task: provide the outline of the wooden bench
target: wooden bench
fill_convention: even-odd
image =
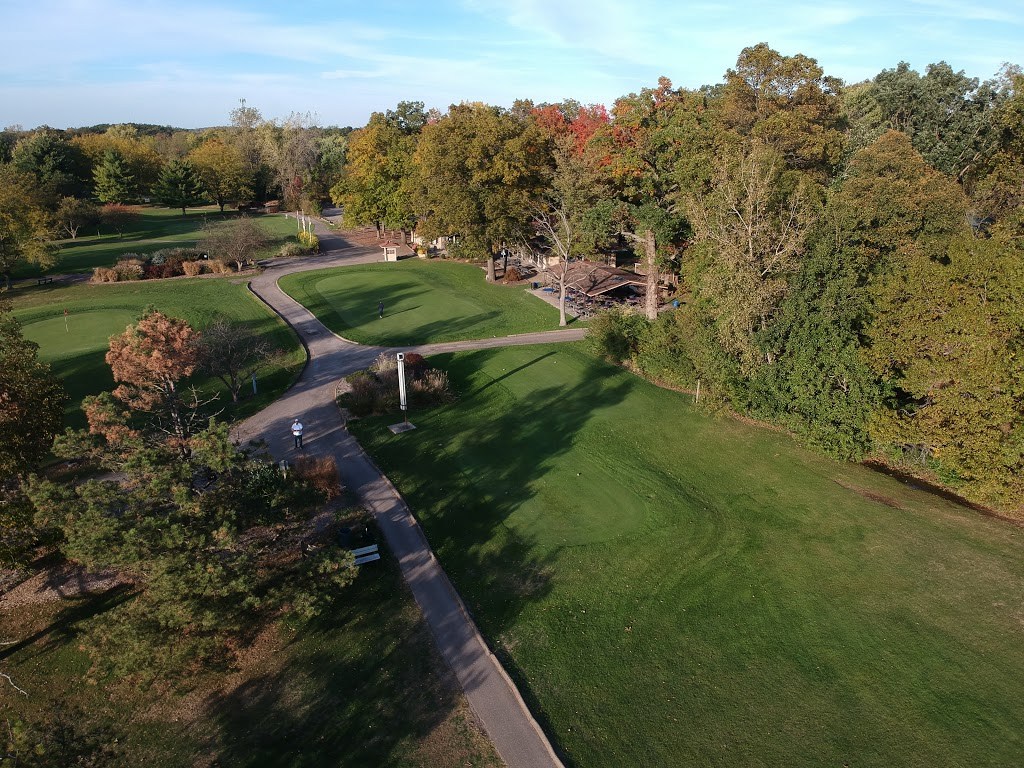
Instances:
[[[53,276],[44,276],[37,278],[37,285],[41,285],[53,282]]]
[[[378,545],[374,544],[356,549],[350,551],[355,557],[355,564],[360,565],[381,559],[379,552]]]

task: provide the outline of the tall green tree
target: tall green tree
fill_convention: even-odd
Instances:
[[[1020,509],[1024,480],[1024,363],[1024,252],[1017,243],[998,237],[978,240],[966,232],[953,238],[938,259],[920,248],[907,252],[900,271],[885,281],[877,296],[876,319],[869,330],[868,361],[893,391],[892,407],[878,413],[872,430],[880,445],[899,447],[905,457],[909,446],[918,458],[934,467],[945,480],[975,498]]]
[[[494,257],[501,244],[514,242],[527,229],[531,211],[543,189],[547,158],[543,149],[544,139],[534,124],[503,109],[478,103],[452,106],[443,118],[424,127],[414,156],[413,169],[407,182],[417,220],[417,232],[429,239],[448,235],[457,239],[459,252],[474,258],[487,258],[487,280],[494,282]]]
[[[9,165],[1,165],[0,170],[0,274],[4,275],[6,288],[10,291],[12,271],[21,265],[29,262],[43,268],[51,267],[57,261],[57,252],[51,241],[52,231],[50,217],[40,197],[32,176]]]
[[[188,158],[199,174],[203,187],[210,198],[216,202],[222,213],[228,202],[235,202],[246,197],[251,197],[251,190],[247,189],[245,168],[243,160],[236,147],[230,145],[219,134],[208,137],[188,154]]]
[[[704,95],[674,88],[668,78],[661,78],[657,87],[619,98],[613,108],[614,122],[596,129],[586,150],[604,173],[603,207],[613,229],[630,242],[643,261],[647,277],[646,312],[648,320],[655,320],[658,308],[658,283],[660,272],[677,257],[689,233],[689,224],[685,217],[682,194],[700,183],[705,172],[702,167],[712,155],[713,135],[713,118],[707,109]]]
[[[806,237],[817,216],[818,203],[813,183],[803,177],[787,178],[784,158],[776,149],[755,141],[745,152],[743,148],[724,152],[714,161],[715,175],[708,193],[698,192],[687,199],[687,209],[694,234],[695,259],[703,263],[694,285],[696,295],[713,319],[721,348],[738,359],[743,369],[749,371],[758,365],[774,363],[775,352],[761,343],[790,287],[790,281],[799,270],[806,248]]]
[[[11,163],[17,169],[34,177],[37,193],[47,206],[52,206],[60,196],[80,196],[86,192],[87,160],[83,154],[63,132],[43,127],[20,138],[12,150]]]
[[[401,102],[395,111],[373,113],[365,127],[353,132],[348,138],[344,170],[341,178],[331,190],[333,203],[343,207],[346,223],[353,225],[374,224],[378,228],[405,229],[413,227],[414,216],[409,192],[403,182],[412,170],[413,157],[419,135],[427,121],[422,102]]]
[[[153,194],[161,202],[168,207],[180,208],[184,217],[187,207],[196,205],[202,202],[204,190],[202,179],[192,164],[186,160],[172,160],[164,166],[156,183],[153,187]]]
[[[897,67],[881,71],[859,97],[854,114],[855,129],[861,140],[870,142],[887,130],[897,130],[907,135],[915,149],[931,166],[965,184],[996,148],[998,137],[993,121],[993,111],[1006,96],[993,81],[980,82],[961,71],[954,71],[945,61],[929,65],[923,76],[902,61]]]
[[[764,42],[741,51],[735,67],[726,72],[726,83],[721,92],[721,115],[726,126],[739,135],[762,143],[774,149],[789,167],[807,173],[824,184],[841,157],[843,127],[839,80],[825,75],[815,59],[802,55],[783,56]]]
[[[9,565],[23,563],[46,534],[35,525],[33,510],[22,492],[22,482],[47,455],[54,437],[61,428],[66,397],[62,384],[51,373],[48,366],[38,360],[37,345],[23,338],[19,323],[10,312],[10,302],[0,302],[0,434],[4,435],[0,443],[0,564]]]
[[[118,151],[113,150],[106,152],[99,165],[94,168],[95,195],[103,203],[123,204],[131,201],[136,196],[136,186],[135,179],[123,157]]]
[[[87,646],[98,668],[148,678],[161,674],[178,676],[198,660],[231,664],[238,650],[257,633],[265,620],[285,610],[309,618],[331,602],[356,575],[351,553],[329,544],[307,559],[261,556],[261,549],[272,546],[272,527],[300,521],[314,499],[296,478],[286,479],[266,458],[238,451],[231,442],[226,425],[214,424],[189,436],[185,453],[156,433],[135,433],[119,412],[90,410],[90,430],[60,443],[62,453],[89,443],[106,466],[118,469],[123,481],[93,480],[71,487],[36,479],[28,489],[39,521],[54,521],[63,532],[62,550],[68,558],[91,569],[115,569],[132,582],[132,599],[121,603],[90,626]]]

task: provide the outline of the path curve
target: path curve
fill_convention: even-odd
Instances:
[[[289,426],[293,418],[300,417],[305,427],[307,455],[335,457],[344,485],[355,492],[374,516],[432,632],[440,652],[459,680],[470,706],[502,758],[510,768],[563,767],[559,759],[504,668],[488,648],[455,589],[438,562],[422,530],[399,493],[345,428],[334,400],[338,381],[345,375],[368,366],[385,348],[359,345],[337,337],[310,312],[280,289],[277,281],[286,274],[329,267],[380,262],[380,250],[375,246],[357,246],[318,223],[322,255],[269,262],[264,273],[252,280],[250,289],[296,330],[308,352],[308,362],[298,381],[278,400],[232,430],[239,441],[263,440],[276,459],[294,458]],[[582,339],[583,330],[566,330],[403,348],[425,354],[513,345]]]

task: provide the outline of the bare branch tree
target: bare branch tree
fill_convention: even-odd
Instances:
[[[240,390],[244,383],[268,363],[269,359],[278,352],[271,342],[243,325],[221,318],[214,321],[203,330],[198,346],[199,367],[221,380],[231,393],[233,402],[238,402]]]

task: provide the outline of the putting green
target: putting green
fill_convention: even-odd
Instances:
[[[333,331],[358,343],[391,346],[482,338],[553,329],[557,327],[557,310],[527,293],[521,287],[487,284],[479,267],[465,264],[411,259],[396,263],[365,265],[313,271],[286,276],[280,282],[282,289],[309,309]],[[378,316],[381,301],[384,305],[384,317]]]
[[[34,321],[24,326],[24,336],[39,345],[41,359],[52,364],[66,359],[107,349],[110,336],[120,333],[137,320],[137,314],[124,310],[111,309],[80,312],[68,315],[66,324],[63,313],[51,318]]]

